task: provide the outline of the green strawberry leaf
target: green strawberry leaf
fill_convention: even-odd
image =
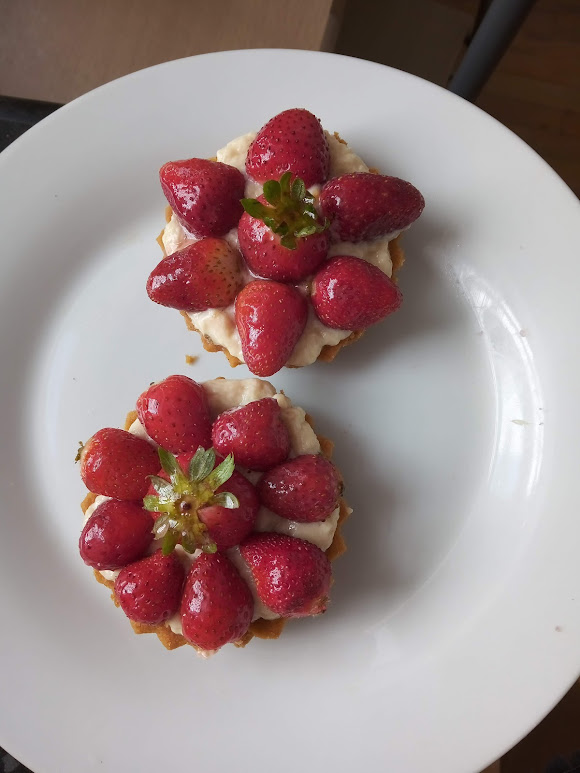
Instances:
[[[269,180],[264,183],[263,188],[263,195],[267,202],[273,205],[277,204],[281,198],[281,186],[279,181],[273,180]]]
[[[292,250],[296,249],[296,240],[294,235],[288,234],[281,237],[280,244],[286,248]]]
[[[207,477],[205,480],[207,487],[213,491],[215,491],[231,477],[235,468],[235,463],[233,455],[229,454]]]
[[[291,194],[292,198],[296,201],[300,201],[305,199],[306,193],[306,189],[304,181],[300,178],[296,177],[292,183]]]
[[[171,476],[176,474],[180,468],[176,458],[172,453],[166,450],[161,447],[158,447],[158,454],[162,468],[167,474]]]
[[[220,492],[213,497],[209,502],[210,505],[218,505],[224,507],[228,509],[234,509],[239,508],[239,501],[237,497],[233,494],[229,492]]]
[[[175,501],[177,495],[174,491],[173,487],[170,482],[156,475],[149,476],[149,478],[153,487],[159,496],[159,503],[165,503]]]
[[[241,199],[241,203],[245,211],[253,217],[259,219],[263,219],[268,213],[268,208],[260,202],[255,199],[245,198]]]
[[[178,543],[179,538],[177,533],[169,529],[163,538],[161,547],[162,553],[165,557],[173,551],[175,547]]]
[[[200,446],[190,461],[188,472],[189,481],[193,483],[199,482],[208,476],[215,464],[215,452],[213,448],[211,448],[207,451]]]

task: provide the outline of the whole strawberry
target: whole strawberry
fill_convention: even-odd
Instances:
[[[147,282],[147,292],[151,300],[161,305],[189,312],[197,312],[212,308],[222,308],[232,304],[242,284],[241,263],[240,254],[221,238],[206,238],[193,243],[165,258],[152,270]]]
[[[208,459],[207,468],[202,470],[198,480],[192,481],[188,471],[196,470],[197,461],[192,464],[192,459],[201,455],[199,451],[193,452],[183,453],[176,457],[180,470],[188,472],[186,484],[181,486],[181,490],[175,492],[176,498],[173,503],[178,514],[191,520],[197,517],[200,523],[206,527],[209,538],[215,545],[217,549],[223,551],[238,544],[253,530],[260,506],[259,496],[254,485],[242,475],[234,470],[228,480],[217,487],[213,486],[212,498],[224,504],[205,504],[201,502],[196,510],[192,504],[200,501],[200,488],[207,486],[207,476],[225,460],[221,457],[217,457],[213,453],[214,467],[209,466],[212,450],[204,452]],[[169,481],[171,476],[163,468],[156,477]],[[158,492],[152,482],[148,492],[148,497],[155,497]],[[150,513],[156,521],[162,515],[162,511]],[[183,502],[189,502],[192,506],[184,511]],[[196,541],[194,548],[204,545]],[[204,479],[203,473],[208,473]]]
[[[199,510],[199,519],[206,525],[211,539],[215,542],[218,551],[223,551],[240,543],[253,530],[257,517],[260,505],[258,494],[253,484],[239,472],[234,471],[228,481],[216,490],[217,495],[226,492],[233,494],[238,502],[238,508],[229,508],[222,505],[209,505]]]
[[[327,140],[318,118],[305,109],[293,108],[282,112],[274,117],[261,128],[248,150],[246,161],[246,173],[260,183],[274,178],[279,179],[284,172],[289,171],[303,179],[307,187],[323,182],[328,178],[329,162],[329,152]]]
[[[306,192],[303,181],[296,178],[290,187],[290,173],[286,173],[279,182],[269,180],[264,186],[264,195],[256,199],[243,199],[242,203],[246,211],[241,217],[238,227],[240,250],[253,273],[259,276],[280,281],[299,282],[313,273],[327,256],[330,240],[327,224],[320,221],[312,203],[313,199]]]
[[[160,382],[149,387],[137,400],[137,411],[139,419],[149,436],[162,447],[174,453],[194,451],[199,447],[207,448],[211,447],[211,421],[206,393],[201,385],[184,375],[173,375]]]
[[[84,526],[79,541],[79,549],[81,557],[86,564],[98,570],[114,570],[139,559],[146,553],[153,540],[153,521],[150,513],[138,503],[114,499],[110,499],[101,503],[94,511]]]
[[[273,468],[262,477],[259,484],[259,494],[263,505],[278,515],[293,521],[308,523],[325,520],[337,507],[342,488],[341,479],[335,466],[321,455],[308,454],[299,456]]]
[[[340,240],[355,242],[369,240],[399,231],[407,227],[419,217],[423,210],[425,202],[420,192],[410,183],[395,177],[385,176],[369,173],[349,173],[333,179],[326,184],[320,193],[319,206],[323,215],[331,221],[333,234]]]
[[[360,330],[374,324],[395,311],[401,306],[403,296],[396,284],[374,265],[360,258],[349,256],[336,256],[331,259],[318,271],[313,280],[311,300],[317,317],[328,327],[345,330]]]
[[[124,430],[113,428],[104,428],[95,433],[81,449],[77,458],[80,462],[80,471],[83,482],[91,492],[118,499],[129,500],[141,500],[145,495],[149,485],[148,477],[157,471],[159,463],[157,451],[149,442]]]
[[[288,430],[283,420],[280,408],[276,400],[272,398],[264,398],[219,414],[214,423],[212,433],[213,446],[221,455],[233,454],[237,464],[250,469],[261,471],[267,470],[284,461],[288,456],[290,449],[290,439]]]
[[[221,553],[211,554],[203,553],[195,560],[186,579],[181,605],[181,615],[183,634],[188,641],[205,650],[215,650],[230,642],[238,640],[246,633],[252,619],[254,606],[251,592],[229,559]]]
[[[128,618],[136,622],[151,625],[158,625],[174,615],[178,611],[185,574],[185,570],[175,553],[165,556],[158,550],[152,555],[131,564],[122,569],[115,582],[115,596]]]
[[[213,448],[206,450],[200,447],[195,453],[184,453],[176,457],[165,449],[159,448],[159,456],[162,468],[158,475],[151,476],[151,486],[143,501],[145,508],[150,511],[154,520],[153,532],[156,538],[162,540],[161,548],[164,554],[169,554],[179,543],[186,552],[195,553],[197,549],[212,553],[234,545],[252,530],[259,507],[259,499],[252,484],[235,471],[233,455],[218,459]]]
[[[224,235],[237,224],[242,211],[240,200],[244,196],[245,180],[241,172],[232,166],[215,161],[195,158],[165,163],[159,171],[161,186],[168,202],[182,224],[197,237],[219,237]]]
[[[318,547],[307,541],[289,536],[272,533],[255,533],[246,539],[240,546],[241,555],[250,568],[260,600],[274,612],[283,617],[300,617],[314,615],[324,612],[328,602],[328,595],[331,583],[331,567],[328,558]]]
[[[235,319],[240,338],[244,359],[251,372],[260,377],[271,376],[286,364],[303,332],[308,318],[308,304],[302,294],[292,286],[267,280],[255,280],[246,285],[236,298],[235,311]]]

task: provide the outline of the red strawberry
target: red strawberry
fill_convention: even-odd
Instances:
[[[402,294],[396,284],[374,265],[357,257],[347,256],[337,256],[330,259],[318,272],[313,279],[311,300],[318,318],[328,327],[346,330],[356,330],[363,329],[379,321],[399,308],[403,299]]]
[[[235,307],[235,319],[241,342],[245,362],[252,373],[259,376],[271,376],[286,364],[303,332],[306,325],[308,314],[308,303],[298,290],[292,286],[265,280],[255,280],[246,285],[237,297]]]
[[[335,466],[321,455],[308,454],[296,457],[272,469],[263,476],[259,484],[259,492],[262,503],[269,509],[279,515],[290,520],[307,523],[325,520],[337,507],[341,491],[341,479]]]
[[[213,446],[222,455],[233,454],[237,464],[253,470],[268,470],[286,459],[290,450],[290,440],[288,430],[282,418],[280,407],[274,398],[264,398],[219,414],[214,423],[212,433]]]
[[[255,582],[258,595],[262,602],[274,612],[284,617],[300,617],[319,614],[326,609],[331,581],[331,567],[328,558],[318,547],[307,541],[289,536],[272,533],[256,533],[247,538],[240,546],[240,552],[250,569]]]
[[[240,248],[246,262],[253,273],[269,279],[292,282],[299,282],[313,273],[327,256],[329,245],[329,236],[328,231],[313,234],[296,239],[296,248],[290,249],[281,244],[281,236],[275,233],[263,221],[252,216],[246,212],[241,217],[238,228],[238,233]],[[257,200],[264,203],[263,196]]]
[[[240,639],[246,632],[252,619],[254,606],[251,592],[231,562],[225,555],[218,553],[213,554],[203,553],[194,561],[186,580],[181,605],[181,613],[183,634],[188,641],[205,650],[215,650],[228,643]]]
[[[338,239],[353,242],[368,240],[404,229],[417,219],[422,212],[425,204],[423,196],[412,184],[398,178],[370,173],[349,173],[333,179],[324,186],[319,197],[319,207],[324,216],[332,221],[332,229]]]
[[[125,500],[141,500],[145,495],[149,485],[148,476],[157,473],[159,462],[157,451],[152,444],[124,430],[113,428],[105,428],[100,430],[89,439],[80,452],[80,474],[87,488],[94,493]]]
[[[147,283],[147,292],[151,300],[159,304],[184,311],[197,312],[212,308],[222,308],[232,304],[242,284],[240,255],[225,240],[214,238],[205,238],[178,251],[163,259],[150,274]]]
[[[175,453],[195,450],[200,446],[208,449],[211,445],[211,421],[206,393],[200,384],[183,375],[173,375],[160,382],[149,387],[137,400],[137,410],[139,418],[149,436],[162,447]]]
[[[229,480],[217,489],[215,493],[229,492],[238,498],[239,507],[231,509],[218,505],[210,505],[199,510],[199,518],[207,526],[210,536],[216,544],[218,550],[224,550],[240,543],[253,530],[260,505],[258,494],[253,484],[240,473],[235,470]]]
[[[223,236],[236,225],[242,212],[240,201],[244,194],[245,180],[241,172],[232,166],[215,161],[194,158],[166,163],[160,170],[160,179],[162,188],[167,200],[180,221],[189,231],[199,238],[211,236],[218,237]]]
[[[258,133],[248,150],[246,161],[246,170],[249,176],[260,183],[273,178],[278,179],[284,172],[289,171],[303,179],[307,187],[323,182],[327,179],[329,166],[329,151],[327,141],[319,119],[307,110],[297,108],[284,111],[271,119]]]
[[[81,557],[86,564],[98,570],[113,570],[124,566],[142,557],[153,541],[152,527],[153,523],[150,513],[142,508],[138,503],[114,499],[110,499],[101,503],[94,511],[83,528],[79,541],[79,549]]]
[[[254,485],[238,472],[234,471],[229,479],[215,490],[216,495],[228,492],[237,497],[239,505],[237,508],[229,508],[219,505],[209,505],[202,507],[198,510],[199,520],[206,525],[211,539],[216,545],[218,550],[224,550],[240,543],[253,529],[260,505],[258,494]],[[178,455],[177,462],[183,471],[188,470],[194,451]],[[158,472],[158,477],[169,481],[169,476],[163,469]],[[154,497],[158,493],[152,484],[147,494]],[[223,457],[216,457],[214,468],[223,461]],[[161,512],[152,512],[151,515],[155,520],[161,516]]]
[[[121,607],[129,619],[141,623],[152,625],[158,625],[174,615],[178,611],[185,574],[185,570],[175,553],[163,556],[160,550],[151,555],[131,564],[122,569],[115,582],[115,595]]]

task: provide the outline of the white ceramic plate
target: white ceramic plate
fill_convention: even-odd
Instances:
[[[60,110],[7,149],[0,158],[2,265],[0,288],[1,435],[0,642],[0,743],[38,773],[185,770],[367,771],[471,773],[495,759],[540,720],[580,672],[580,462],[580,370],[577,360],[580,213],[577,201],[556,175],[521,141],[481,111],[429,83],[376,64],[313,52],[245,51],[196,57],[148,69],[100,88]],[[73,460],[78,443],[103,425],[119,425],[147,383],[178,371],[201,380],[221,375],[245,377],[244,367],[231,372],[222,355],[207,355],[176,313],[151,304],[144,291],[145,277],[161,256],[155,238],[162,226],[164,202],[157,180],[158,167],[168,159],[211,155],[231,138],[258,127],[282,108],[308,106],[329,130],[338,130],[370,164],[413,181],[425,194],[427,210],[405,240],[407,263],[400,279],[406,299],[401,311],[341,354],[334,364],[281,372],[271,380],[314,415],[322,432],[334,438],[355,513],[346,530],[350,550],[337,565],[332,609],[321,619],[290,625],[278,642],[253,641],[244,651],[229,647],[206,663],[186,647],[168,654],[154,637],[137,637],[77,555],[83,489]],[[202,354],[194,369],[185,365],[184,354]]]

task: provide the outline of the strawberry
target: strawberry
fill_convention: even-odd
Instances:
[[[358,330],[363,329],[379,321],[399,308],[402,302],[402,294],[397,285],[378,268],[365,260],[350,256],[336,256],[331,259],[318,271],[313,280],[311,300],[318,318],[328,327],[346,330]]]
[[[313,204],[313,199],[306,191],[303,181],[296,177],[290,187],[291,173],[285,173],[279,182],[272,180],[264,183],[264,195],[256,199],[242,199],[245,211],[238,224],[238,236],[241,251],[248,265],[254,274],[271,279],[292,282],[301,281],[314,272],[327,256],[330,240],[327,229],[328,223],[321,223]]]
[[[223,236],[238,223],[242,210],[240,199],[244,196],[245,180],[241,172],[232,166],[215,161],[195,158],[165,163],[159,171],[161,186],[168,202],[182,224],[186,228],[198,238]]]
[[[123,568],[115,581],[115,595],[121,607],[130,620],[150,625],[158,625],[178,612],[185,575],[185,570],[175,553],[165,556],[159,550],[155,553]]]
[[[81,557],[86,564],[98,570],[114,570],[139,559],[146,553],[153,540],[153,521],[150,514],[138,503],[114,499],[110,499],[101,503],[93,512],[83,528],[79,541],[79,549]]]
[[[201,447],[194,453],[180,454],[178,458],[161,447],[158,453],[163,467],[158,475],[151,476],[151,486],[143,501],[145,508],[151,512],[155,521],[153,529],[156,539],[162,539],[163,554],[169,554],[178,543],[186,552],[193,553],[198,549],[209,552],[226,547],[226,542],[238,534],[245,536],[253,527],[259,506],[259,500],[252,484],[238,480],[242,476],[234,472],[234,460],[232,456],[217,460],[214,449],[205,450]]]
[[[255,280],[246,285],[236,298],[235,311],[235,319],[240,338],[244,359],[251,372],[258,376],[271,376],[286,364],[303,332],[306,325],[308,314],[308,303],[300,292],[292,286],[266,280]]]
[[[189,312],[197,312],[212,308],[222,308],[232,304],[242,284],[241,262],[239,253],[224,240],[216,238],[204,238],[164,258],[152,271],[147,282],[147,292],[151,300],[161,305]]]
[[[202,507],[193,513],[191,508],[187,516],[191,519],[197,514],[200,522],[206,526],[209,537],[215,544],[218,550],[224,550],[238,544],[252,531],[256,520],[260,504],[257,492],[253,484],[237,471],[233,471],[231,477],[214,491],[214,496],[225,495],[220,498],[227,504],[210,504]],[[199,451],[195,454],[191,452],[178,455],[177,461],[182,471],[189,470],[192,459]],[[169,481],[169,475],[162,469],[158,474],[159,478]],[[232,494],[238,501],[238,507],[226,506],[234,502],[228,499]],[[148,496],[155,496],[157,492],[153,484],[149,487]],[[221,457],[217,457],[213,468],[225,460]],[[193,487],[187,493],[190,497],[195,494]],[[155,519],[160,516],[160,512],[151,513]]]
[[[211,445],[211,421],[206,393],[201,385],[184,375],[173,375],[149,387],[137,400],[137,411],[139,419],[148,434],[153,440],[164,448],[176,453],[195,450],[200,446],[208,449]]]
[[[251,534],[240,546],[241,555],[250,568],[260,600],[274,612],[283,617],[300,617],[314,615],[324,612],[326,608],[331,581],[331,567],[327,556],[315,545],[302,539],[268,532]]]
[[[341,479],[335,466],[321,455],[307,454],[291,459],[272,469],[263,476],[259,484],[259,494],[263,505],[278,515],[293,521],[308,523],[325,520],[337,507],[342,488]]]
[[[149,484],[148,477],[157,471],[159,462],[156,449],[147,441],[124,430],[113,428],[104,428],[95,433],[80,450],[76,458],[80,461],[80,471],[82,479],[88,489],[94,493],[125,500],[139,500],[145,496]]]
[[[297,108],[284,111],[274,117],[261,128],[248,150],[246,161],[246,173],[259,183],[273,178],[278,179],[284,172],[289,171],[303,179],[306,187],[323,182],[327,179],[329,167],[329,150],[327,141],[319,119],[307,110]]]
[[[211,554],[202,554],[195,560],[186,579],[181,605],[181,614],[183,634],[188,641],[205,650],[215,650],[230,642],[237,641],[246,633],[252,619],[254,606],[251,592],[230,560],[223,553]]]
[[[349,173],[333,179],[326,184],[320,193],[319,206],[322,214],[332,222],[332,231],[339,240],[354,242],[369,240],[399,231],[407,227],[419,217],[425,205],[423,196],[412,184],[398,178],[370,173]]]
[[[280,408],[276,400],[272,398],[264,398],[224,412],[218,416],[213,425],[212,434],[213,445],[220,454],[233,453],[237,464],[252,470],[265,471],[286,460],[290,450],[290,439],[288,430],[283,420]]]
[[[237,508],[228,508],[221,505],[209,505],[199,510],[199,518],[206,526],[210,536],[217,546],[219,552],[238,544],[253,530],[259,510],[260,502],[255,486],[239,472],[234,471],[230,479],[216,490],[216,494],[230,492],[236,497],[239,504]]]

